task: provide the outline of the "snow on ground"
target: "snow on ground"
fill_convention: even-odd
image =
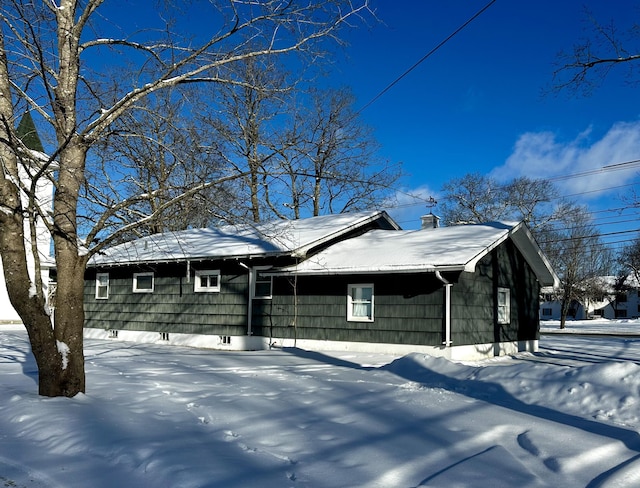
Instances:
[[[86,340],[87,393],[71,399],[38,397],[36,381],[37,374],[25,331],[0,325],[0,487],[36,488],[113,487],[295,487],[512,487],[640,487],[640,337],[543,336],[539,353],[462,364],[417,354],[400,357],[347,353],[326,354],[293,349],[253,352],[225,352],[112,341]]]
[[[636,335],[640,335],[640,319],[599,319],[597,320],[570,320],[566,321],[565,328],[560,330],[560,320],[548,321],[542,321],[541,326],[541,331],[546,334],[551,333],[576,334],[619,334],[624,335],[629,334]]]

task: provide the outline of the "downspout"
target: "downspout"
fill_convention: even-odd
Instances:
[[[253,273],[251,268],[242,262],[238,262],[239,265],[244,268],[248,271],[248,282],[249,290],[248,297],[247,320],[247,335],[252,337],[252,310],[254,290],[253,283]]]
[[[445,301],[445,315],[444,319],[445,331],[445,339],[443,343],[444,347],[450,347],[452,343],[451,338],[451,288],[453,285],[442,276],[439,270],[436,270],[435,273],[436,278],[441,281],[444,285]]]

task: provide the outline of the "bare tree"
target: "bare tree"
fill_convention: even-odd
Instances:
[[[497,220],[516,220],[526,222],[534,233],[543,232],[548,222],[554,219],[557,211],[551,202],[557,198],[558,194],[554,186],[546,180],[531,179],[526,177],[518,177],[507,183],[499,184],[495,179],[475,173],[453,179],[442,186],[443,196],[442,215],[444,222],[450,225],[469,223],[479,223]]]
[[[376,155],[379,147],[373,136],[372,130],[360,120],[353,108],[355,99],[349,90],[343,89],[312,90],[310,94],[311,101],[302,112],[303,119],[297,121],[301,129],[302,143],[293,149],[301,152],[299,161],[303,165],[298,171],[298,176],[302,176],[307,181],[304,187],[310,192],[306,196],[306,201],[311,204],[311,214],[315,216],[325,213],[337,213],[366,208],[371,208],[383,200],[400,176],[399,168],[380,160]],[[294,196],[300,194],[300,190],[291,188],[292,205],[296,205]]]
[[[476,173],[471,173],[459,178],[455,178],[445,183],[442,188],[443,195],[441,209],[443,221],[448,225],[456,225],[470,223],[480,223],[513,218],[511,214],[512,210],[509,200],[509,193],[506,186],[498,183],[494,178]]]
[[[610,273],[612,262],[612,254],[602,242],[599,232],[591,222],[590,214],[586,208],[571,204],[566,204],[558,215],[553,229],[548,229],[541,240],[540,244],[553,266],[560,279],[561,320],[559,328],[564,328],[571,303],[576,301],[584,303],[603,294],[603,286],[597,279]]]
[[[200,125],[194,117],[184,116],[192,113],[191,100],[200,100],[198,93],[184,86],[181,90],[173,89],[154,94],[142,100],[113,124],[110,135],[96,143],[95,156],[87,162],[87,183],[84,188],[86,196],[82,211],[87,213],[81,217],[90,225],[109,208],[132,195],[149,195],[145,199],[126,207],[112,217],[111,222],[114,228],[136,222],[141,216],[154,215],[154,219],[133,229],[130,235],[122,235],[121,239],[174,230],[181,230],[190,226],[201,227],[227,219],[236,205],[232,194],[235,190],[231,183],[209,186],[207,182],[220,180],[227,174],[216,143],[206,129]],[[201,188],[187,200],[178,197],[192,188]]]
[[[220,142],[221,156],[231,171],[243,176],[251,218],[256,222],[268,218],[299,218],[303,215],[319,215],[373,207],[390,194],[390,189],[400,176],[399,168],[380,160],[377,154],[379,147],[370,128],[361,121],[353,109],[354,96],[346,89],[321,90],[304,88],[310,81],[299,78],[293,79],[276,63],[250,60],[237,65],[234,75],[240,84],[225,87],[202,122],[212,126]]]
[[[220,84],[237,83],[226,75],[225,67],[251,58],[281,55],[313,49],[320,40],[337,37],[338,28],[368,11],[367,1],[325,0],[296,2],[233,0],[198,4],[211,19],[212,31],[204,38],[186,33],[181,37],[177,26],[186,25],[171,18],[181,12],[167,1],[158,5],[165,9],[158,14],[150,4],[145,19],[151,28],[137,32],[124,32],[107,19],[108,0],[7,0],[0,9],[0,194],[0,249],[9,296],[26,327],[39,371],[39,393],[48,396],[72,396],[85,391],[83,340],[83,287],[85,266],[90,256],[140,225],[152,222],[169,206],[219,182],[207,181],[176,196],[148,214],[141,213],[137,221],[114,227],[113,218],[125,208],[136,207],[154,193],[133,194],[110,207],[80,227],[79,213],[83,184],[88,183],[87,162],[97,143],[110,135],[117,121],[146,97],[163,90],[196,82]],[[24,221],[40,211],[34,197],[33,186],[41,178],[52,178],[55,188],[53,215],[46,217],[53,240],[58,281],[54,325],[47,313],[41,284],[29,275],[25,245]],[[34,160],[14,132],[16,114],[26,104],[48,124],[56,141],[47,161]],[[28,157],[37,168],[32,174],[32,184],[20,184],[19,166]]]
[[[620,269],[619,276],[626,276],[631,275],[634,279],[636,287],[640,282],[640,238],[636,238],[631,242],[623,247],[618,256],[618,264]]]
[[[286,104],[286,99],[293,90],[295,83],[290,83],[283,68],[272,58],[250,58],[231,66],[229,76],[236,80],[236,83],[226,85],[216,93],[217,97],[210,105],[210,110],[206,111],[202,120],[203,125],[211,127],[219,142],[219,156],[225,163],[230,173],[239,175],[247,194],[245,198],[238,194],[237,203],[249,202],[249,216],[255,223],[263,220],[265,195],[273,184],[272,160],[277,153],[283,150],[277,145],[282,139],[278,134],[286,129],[287,122],[284,108]],[[211,99],[204,92],[204,100]]]
[[[591,12],[586,11],[586,15],[591,27],[591,36],[580,42],[576,43],[570,52],[562,51],[558,58],[559,67],[554,74],[554,90],[560,90],[567,89],[574,92],[581,92],[587,95],[596,87],[600,85],[615,67],[627,68],[627,80],[636,83],[635,69],[640,60],[640,25],[633,23],[630,28],[621,31],[613,20],[606,24],[598,21]]]

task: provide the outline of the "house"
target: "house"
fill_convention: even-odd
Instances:
[[[557,283],[557,277],[524,224],[489,223],[409,231],[372,231],[353,239],[342,241],[298,264],[274,272],[273,298],[254,320],[254,330],[279,345],[295,345],[305,348],[353,349],[400,353],[415,351],[457,359],[469,359],[536,349],[538,338],[538,298],[540,286]]]
[[[553,285],[558,280],[525,225],[496,223],[402,231],[384,211],[319,217],[249,227],[193,230],[149,237],[118,246],[91,261],[85,284],[86,333],[92,337],[132,338],[228,349],[260,349],[272,347],[298,347],[316,350],[354,350],[399,353],[418,351],[455,358],[474,358],[537,348],[539,324],[538,317],[540,285]]]
[[[116,246],[91,259],[86,273],[84,302],[87,334],[93,337],[117,336],[124,339],[154,340],[159,337],[175,343],[241,350],[263,348],[264,339],[254,333],[252,323],[255,307],[272,299],[272,277],[264,273],[274,267],[291,265],[343,239],[348,239],[373,229],[399,229],[398,225],[383,211],[373,211],[288,221],[279,221],[260,224],[199,229],[150,236]]]
[[[32,118],[27,111],[22,118],[16,131],[18,135],[27,148],[31,150],[31,157],[20,159],[19,173],[21,181],[26,188],[31,187],[32,175],[41,169],[41,161],[47,161],[48,157],[43,152],[43,148]],[[50,275],[54,270],[54,261],[51,255],[51,247],[52,239],[45,222],[41,218],[37,218],[35,224],[35,233],[36,245],[45,296],[50,295],[56,287],[50,281]],[[1,261],[0,262],[0,323],[15,322],[20,323],[21,319],[10,302]],[[54,187],[52,181],[48,178],[40,178],[35,186],[36,198],[39,207],[43,213],[48,213],[52,210]],[[27,263],[29,272],[32,277],[36,271],[36,261],[33,253],[27,253]],[[31,249],[31,230],[28,222],[25,222],[25,245],[27,249]],[[28,196],[23,192],[22,198],[25,208],[28,203]]]
[[[597,282],[597,289],[601,290],[599,296],[581,300],[573,299],[568,307],[567,320],[584,320],[597,318],[614,319],[633,319],[640,318],[640,297],[638,292],[639,288],[637,281],[633,276],[629,275],[622,280],[615,276],[605,276],[597,277],[591,280]],[[541,290],[540,316],[541,320],[561,320],[561,301],[560,290],[546,287]],[[594,289],[593,285],[588,287]]]

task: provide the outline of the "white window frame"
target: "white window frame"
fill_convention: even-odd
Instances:
[[[107,300],[109,297],[110,290],[109,273],[97,273],[96,278],[95,299],[100,300]],[[105,290],[105,294],[103,297],[100,293],[101,290]],[[106,283],[100,281],[106,277]]]
[[[221,278],[220,270],[195,270],[194,288],[194,292],[198,293],[207,292],[220,292]],[[216,278],[216,285],[212,287],[209,283],[207,286],[202,286],[201,281],[201,276],[208,276],[206,277],[215,276]]]
[[[155,288],[155,280],[153,272],[142,272],[138,273],[133,273],[133,293],[153,293]],[[141,277],[145,277],[150,275],[151,279],[151,288],[138,288],[138,279]]]
[[[497,323],[503,325],[510,324],[511,320],[511,311],[510,290],[509,288],[499,287],[497,291]]]
[[[272,299],[273,287],[273,276],[268,276],[269,284],[269,295],[261,295],[257,294],[258,277],[260,273],[268,269],[272,269],[268,265],[263,267],[254,267],[252,270],[252,298],[257,299]],[[268,280],[261,280],[260,283],[264,283]]]
[[[363,284],[349,284],[347,294],[347,321],[360,322],[374,322],[374,312],[375,294],[374,285],[371,283],[367,283]],[[366,315],[354,314],[354,307],[360,304],[370,305],[370,314]],[[355,290],[362,289],[371,288],[371,301],[353,297],[359,295]]]

